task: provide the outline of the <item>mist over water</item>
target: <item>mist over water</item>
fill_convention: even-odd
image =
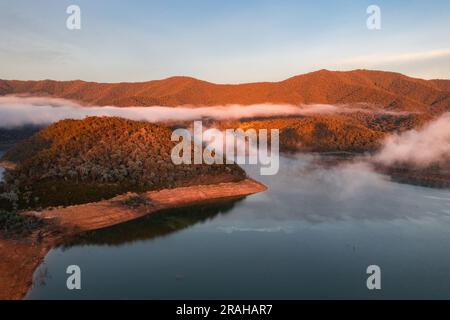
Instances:
[[[390,177],[376,172],[368,162],[357,160],[339,161],[332,165],[321,162],[323,158],[319,155],[303,154],[297,154],[289,157],[281,156],[280,171],[275,177],[268,177],[260,176],[254,166],[246,165],[246,170],[251,176],[277,190],[283,190],[283,192],[268,192],[258,195],[261,200],[261,211],[260,215],[264,215],[264,207],[269,204],[281,210],[275,219],[282,219],[286,213],[288,219],[292,218],[291,214],[297,219],[302,219],[313,223],[347,220],[368,220],[377,221],[403,219],[424,219],[450,212],[444,212],[442,204],[450,205],[450,190],[439,190],[428,188],[424,188],[392,182]],[[438,194],[449,201],[442,203],[436,198],[427,198],[423,196]],[[410,198],[412,193],[422,193],[419,197]],[[436,205],[436,210],[428,209]]]
[[[388,165],[399,164],[411,164],[418,167],[426,167],[435,163],[446,162],[450,162],[450,113],[445,113],[437,119],[431,122],[424,127],[418,130],[412,130],[399,134],[395,134],[388,136],[384,142],[383,147],[380,151],[374,158],[375,161]]]

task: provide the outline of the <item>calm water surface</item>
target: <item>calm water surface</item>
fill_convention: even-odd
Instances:
[[[254,168],[249,168],[249,173],[268,185],[270,191],[231,203],[166,212],[116,227],[91,233],[50,251],[42,265],[35,271],[35,283],[28,295],[28,299],[126,298],[149,299],[242,299],[382,298],[450,298],[450,190],[440,190],[390,182],[388,177],[374,173],[365,165],[344,165],[326,168],[316,165],[309,157],[282,158],[279,175],[272,177],[258,177]],[[366,288],[366,267],[373,264],[380,265],[382,272],[382,290],[374,292]],[[82,271],[82,290],[70,292],[66,287],[66,267],[74,264],[80,266]]]

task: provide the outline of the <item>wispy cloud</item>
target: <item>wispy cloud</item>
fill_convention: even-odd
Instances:
[[[343,64],[354,66],[377,66],[389,64],[398,64],[430,60],[443,58],[450,57],[450,49],[445,48],[443,49],[439,49],[426,51],[405,53],[387,54],[384,53],[367,55],[350,58],[343,61]]]

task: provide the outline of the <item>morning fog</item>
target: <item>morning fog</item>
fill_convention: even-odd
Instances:
[[[259,165],[260,175],[274,175],[278,173],[279,167],[279,129],[271,129],[269,138],[267,129],[261,129],[257,131],[254,129],[249,129],[245,131],[241,129],[227,129],[222,131],[214,128],[204,129],[201,121],[194,121],[192,133],[187,129],[177,129],[173,131],[171,140],[179,143],[175,145],[171,152],[171,157],[172,161],[175,165],[188,164],[226,164]]]

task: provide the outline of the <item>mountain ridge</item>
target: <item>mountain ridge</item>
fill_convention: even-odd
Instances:
[[[64,81],[46,80],[27,81],[17,80],[0,80],[0,95],[27,95],[69,99],[88,106],[93,105],[103,106],[112,105],[121,107],[140,106],[165,106],[174,107],[183,105],[198,106],[210,106],[236,104],[245,105],[269,103],[274,104],[342,104],[369,103],[388,110],[399,111],[422,112],[437,114],[450,110],[450,80],[439,79],[427,80],[409,77],[400,73],[359,69],[351,71],[337,71],[321,70],[291,77],[280,82],[263,82],[232,84],[218,84],[184,76],[178,76],[144,82],[131,82],[109,83],[88,82],[81,80]]]

